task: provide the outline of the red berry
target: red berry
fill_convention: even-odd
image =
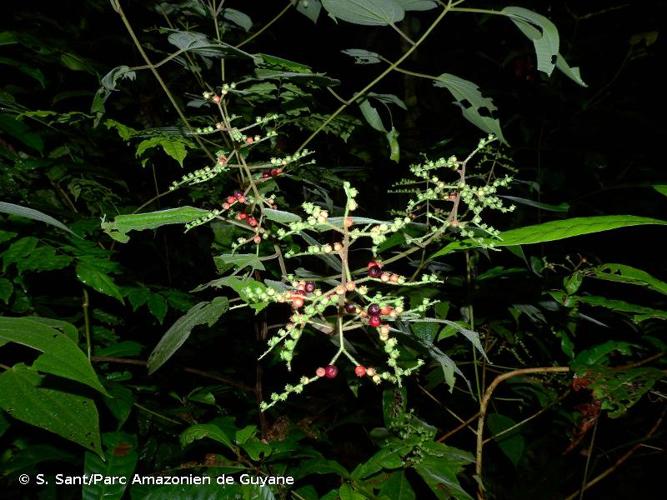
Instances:
[[[230,207],[229,203],[225,202],[222,205],[223,209],[227,210],[227,209],[231,208]]]
[[[251,137],[247,137],[246,139],[246,143],[249,144],[249,145],[254,143],[254,139]]]
[[[369,325],[372,327],[379,327],[381,323],[381,320],[379,316],[370,316],[369,321]]]
[[[336,377],[338,373],[338,369],[336,366],[332,365],[327,365],[325,368],[325,377],[331,379],[335,378]]]
[[[272,168],[270,172],[271,176],[276,176],[280,175],[281,171],[280,169],[274,168],[273,170]]]
[[[244,220],[247,219],[248,215],[244,212],[242,212],[238,214],[240,220]]]
[[[355,314],[357,309],[355,304],[351,303],[346,303],[344,307],[346,312],[349,314]]]
[[[249,216],[247,219],[248,224],[253,227],[257,226],[258,223],[257,222],[256,218],[252,216]]]
[[[360,365],[359,365],[355,367],[354,371],[356,376],[359,377],[364,377],[366,374],[366,369],[364,366]]]
[[[378,265],[371,267],[368,269],[368,273],[369,277],[374,278],[379,278],[382,274],[381,268]]]
[[[369,269],[373,267],[381,267],[379,263],[375,261],[371,261],[367,264],[367,268]]]
[[[235,191],[233,194],[234,198],[238,200],[244,195],[239,191]]]
[[[371,316],[378,316],[380,313],[381,309],[379,305],[377,304],[371,304],[367,309],[368,314]]]
[[[234,196],[228,196],[226,199],[227,203],[231,205],[231,204],[235,203],[236,199]]]
[[[268,171],[266,171],[262,173],[261,177],[264,179],[266,179],[270,177],[270,172]]]
[[[255,235],[253,239],[253,240],[255,244],[260,244],[262,239],[259,235]]]
[[[326,373],[326,372],[325,368],[321,367],[318,367],[316,370],[316,375],[319,377],[324,377]]]
[[[307,282],[304,288],[307,293],[312,293],[315,289],[316,287],[314,283],[312,282]]]

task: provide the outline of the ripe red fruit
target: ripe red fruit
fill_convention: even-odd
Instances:
[[[268,171],[264,171],[261,176],[264,179],[266,179],[270,177],[270,172]]]
[[[379,316],[370,316],[369,321],[369,325],[372,327],[379,327],[381,323],[381,320]]]
[[[312,282],[307,282],[304,288],[307,293],[312,293],[315,289],[316,287],[314,283]]]
[[[368,269],[368,273],[369,277],[374,278],[379,278],[382,274],[381,268],[379,266],[375,265],[376,266],[373,266]]]
[[[248,224],[253,227],[257,226],[258,223],[257,222],[256,218],[252,216],[249,216],[247,219]]]
[[[231,205],[232,204],[236,201],[236,198],[233,196],[228,196],[226,199],[227,203]]]
[[[331,379],[335,378],[336,377],[338,373],[338,369],[336,366],[332,365],[327,365],[325,368],[325,377]]]
[[[283,170],[275,168],[273,170],[272,168],[270,172],[271,176],[277,176],[281,174]]]
[[[244,220],[247,219],[248,215],[244,212],[242,212],[238,214],[240,220]]]
[[[367,309],[368,314],[371,316],[378,316],[380,313],[381,309],[379,305],[377,304],[371,304]]]
[[[354,371],[356,376],[359,377],[364,377],[366,374],[366,369],[364,366],[360,365],[359,365],[355,367]]]
[[[349,314],[353,314],[356,313],[356,305],[352,303],[346,303],[344,307],[346,312]]]

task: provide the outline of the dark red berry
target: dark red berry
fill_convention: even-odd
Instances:
[[[354,371],[356,376],[359,377],[364,377],[366,374],[366,369],[364,366],[360,365],[359,365],[355,367]]]
[[[264,179],[266,179],[270,177],[271,175],[269,171],[264,171],[261,176]]]
[[[314,283],[312,282],[307,282],[304,288],[307,293],[312,293],[315,289],[316,287]]]
[[[357,309],[355,304],[351,303],[346,303],[344,307],[346,312],[349,314],[355,314]]]
[[[381,309],[379,305],[377,304],[371,304],[367,309],[368,314],[371,316],[378,316],[380,313]]]
[[[370,316],[369,321],[369,325],[372,327],[379,327],[381,323],[381,320],[379,316]]]
[[[242,197],[243,197],[243,194],[239,191],[235,191],[233,195],[237,200]]]
[[[280,169],[274,168],[275,169],[271,169],[270,174],[271,172],[271,176],[276,176],[280,175],[281,171]]]
[[[368,273],[369,277],[374,278],[378,278],[381,276],[382,272],[380,267],[376,265],[376,266],[371,267],[368,269]]]
[[[336,377],[338,373],[338,369],[336,366],[332,365],[327,365],[325,368],[325,377],[331,379],[335,378]]]

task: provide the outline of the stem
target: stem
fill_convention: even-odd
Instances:
[[[582,486],[579,493],[579,500],[583,500],[584,495],[585,491],[585,486],[587,482],[588,473],[594,445],[598,426],[599,422],[599,418],[596,418],[587,454],[582,481]]]
[[[562,373],[566,373],[570,371],[570,367],[535,367],[515,370],[497,376],[487,388],[480,404],[480,409],[477,429],[476,462],[475,471],[479,484],[477,496],[478,500],[483,500],[485,496],[482,479],[482,463],[484,439],[483,438],[484,422],[488,406],[494,391],[501,382],[514,377],[531,374]]]
[[[582,491],[587,489],[593,486],[611,474],[634,454],[643,444],[643,442],[649,440],[657,431],[661,425],[667,410],[664,410],[653,426],[646,435],[642,438],[640,442],[636,444],[624,454],[611,466],[583,486]],[[567,496],[565,500],[574,500],[580,493],[579,491]]]
[[[123,23],[134,44],[139,52],[142,58],[153,74],[177,113],[179,117],[189,131],[193,131],[192,127],[180,108],[175,99],[162,78],[159,74],[155,66],[148,57],[136,35],[129,21],[122,8],[120,1],[113,1],[112,5],[120,16]],[[214,157],[198,136],[194,135],[195,139],[211,161],[215,161]]]
[[[351,104],[359,99],[394,70],[414,52],[418,48],[437,26],[451,9],[456,5],[460,4],[463,0],[456,2],[449,1],[444,7],[443,10],[429,27],[415,43],[397,60],[392,64],[354,96],[349,99],[347,104],[343,104],[320,125],[298,148],[297,152],[303,149],[330,123]]]
[[[84,328],[86,343],[86,347],[87,355],[89,362],[91,359],[91,334],[90,329],[89,306],[89,296],[87,291],[84,287],[83,292],[83,297],[82,308],[84,316]]]
[[[267,23],[259,30],[238,45],[237,44],[236,48],[240,48],[254,39],[260,35],[270,27],[276,22],[292,7],[292,3],[288,1],[288,4],[272,19]]]

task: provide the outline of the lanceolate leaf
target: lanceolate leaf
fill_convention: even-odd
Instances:
[[[85,262],[79,262],[76,267],[77,278],[83,283],[89,286],[99,292],[114,298],[123,303],[124,301],[121,291],[109,276],[109,275],[100,271],[92,265]]]
[[[42,212],[26,207],[10,203],[0,202],[0,212],[27,218],[48,224],[74,235],[74,234],[66,225],[54,218]]]
[[[55,375],[84,384],[106,395],[106,391],[100,383],[95,372],[86,356],[69,336],[43,322],[25,317],[16,318],[8,317],[0,317],[0,341],[11,342],[23,345],[42,352],[33,365],[34,369]]]
[[[619,264],[610,263],[598,266],[588,271],[594,277],[603,280],[637,285],[646,287],[663,294],[667,295],[667,283],[656,278],[644,271],[630,266]]]
[[[356,24],[372,26],[383,26],[395,23],[401,21],[406,13],[400,3],[394,0],[322,0],[322,4],[332,18],[341,20]]]
[[[543,16],[527,9],[519,7],[505,7],[502,12],[507,15],[528,38],[533,41],[537,58],[537,69],[550,75],[555,67],[559,51],[559,36],[557,28],[550,20]]]
[[[605,216],[581,217],[556,221],[509,230],[501,233],[498,240],[487,238],[479,241],[467,240],[451,243],[431,256],[433,258],[459,250],[485,246],[494,246],[499,247],[534,244],[556,241],[574,237],[628,227],[644,225],[667,225],[667,221],[644,217],[628,215],[611,215]]]
[[[484,97],[476,84],[451,74],[443,73],[434,82],[435,87],[443,87],[448,89],[455,99],[456,104],[461,108],[464,117],[484,132],[494,135],[499,138],[502,142],[506,142],[502,133],[498,119],[492,117],[492,113],[498,109],[490,98]]]
[[[224,297],[217,297],[210,302],[200,302],[193,307],[183,316],[178,319],[168,330],[150,355],[148,361],[148,366],[149,374],[153,373],[167,361],[183,344],[188,339],[193,328],[199,325],[207,324],[209,327],[216,323],[222,314],[228,310],[228,300]]]
[[[22,364],[18,364],[0,374],[0,407],[16,419],[52,432],[95,452],[102,456],[100,438],[98,413],[94,403],[91,399],[57,390],[39,387],[42,377],[34,370]]]
[[[182,207],[138,214],[120,215],[116,216],[113,221],[101,223],[102,229],[115,240],[124,243],[129,241],[128,231],[139,231],[158,228],[165,225],[180,224],[185,224],[193,221],[208,214],[207,210],[186,206]]]
[[[228,448],[233,450],[234,446],[231,441],[231,440],[220,427],[214,424],[198,424],[190,427],[180,435],[180,439],[181,445],[185,447],[195,441],[205,438],[209,438],[222,444]]]

